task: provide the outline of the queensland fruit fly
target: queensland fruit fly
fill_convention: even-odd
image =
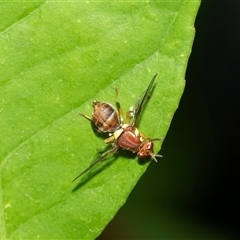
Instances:
[[[136,107],[131,108],[126,114],[126,123],[124,123],[122,116],[122,110],[120,104],[118,100],[118,91],[115,87],[116,95],[116,103],[117,109],[109,103],[94,101],[93,104],[93,109],[92,118],[84,114],[80,113],[80,115],[91,121],[95,126],[98,131],[104,133],[109,133],[109,137],[103,141],[108,144],[112,147],[110,149],[105,151],[102,155],[90,164],[88,168],[81,172],[73,181],[74,181],[81,176],[87,172],[93,167],[115,153],[120,149],[124,149],[136,153],[139,158],[144,158],[150,156],[157,162],[157,157],[163,157],[153,153],[153,148],[154,146],[153,141],[162,139],[156,138],[152,139],[147,137],[143,134],[139,132],[137,126],[140,114],[144,106],[150,97],[150,94],[152,90],[157,74],[155,74],[150,83],[147,89],[142,96],[138,102]]]

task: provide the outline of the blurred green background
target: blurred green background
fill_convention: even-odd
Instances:
[[[161,154],[165,157],[157,164],[152,162],[150,166],[131,194],[127,202],[98,239],[164,239],[221,239],[235,239],[240,238],[239,197],[239,169],[238,165],[239,159],[238,153],[239,141],[239,100],[240,80],[239,76],[240,54],[239,48],[240,36],[240,23],[239,19],[240,1],[202,1],[195,24],[196,30],[196,35],[191,56],[189,62],[186,77],[186,88],[179,107],[175,115],[169,131],[163,144]]]

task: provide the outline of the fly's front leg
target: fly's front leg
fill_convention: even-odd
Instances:
[[[141,138],[145,141],[147,140],[154,141],[163,141],[163,138],[149,138],[144,135],[145,134],[140,133]]]
[[[140,133],[141,138],[142,142],[148,140],[150,138],[147,138],[144,134]]]
[[[153,141],[163,141],[163,138],[148,138],[148,140]]]

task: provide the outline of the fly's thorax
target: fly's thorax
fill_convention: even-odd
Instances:
[[[140,145],[142,144],[141,137],[137,128],[133,126],[129,125],[125,128],[122,128],[123,130],[121,134],[116,140],[117,145],[122,148],[128,150],[132,151],[133,152],[137,152]]]
[[[131,124],[123,124],[121,127],[126,131],[130,132],[136,136],[141,136],[141,135],[137,127]]]
[[[120,122],[117,110],[111,104],[103,102],[94,101],[93,104],[93,108],[94,106],[92,117],[92,121],[95,125],[98,131],[103,132],[112,132],[116,131],[116,129],[120,128]]]

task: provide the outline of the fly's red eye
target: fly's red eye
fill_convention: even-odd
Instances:
[[[145,142],[145,146],[144,144],[146,150],[148,150],[152,151],[153,150],[153,146],[154,146],[153,142],[148,140],[148,141]]]

